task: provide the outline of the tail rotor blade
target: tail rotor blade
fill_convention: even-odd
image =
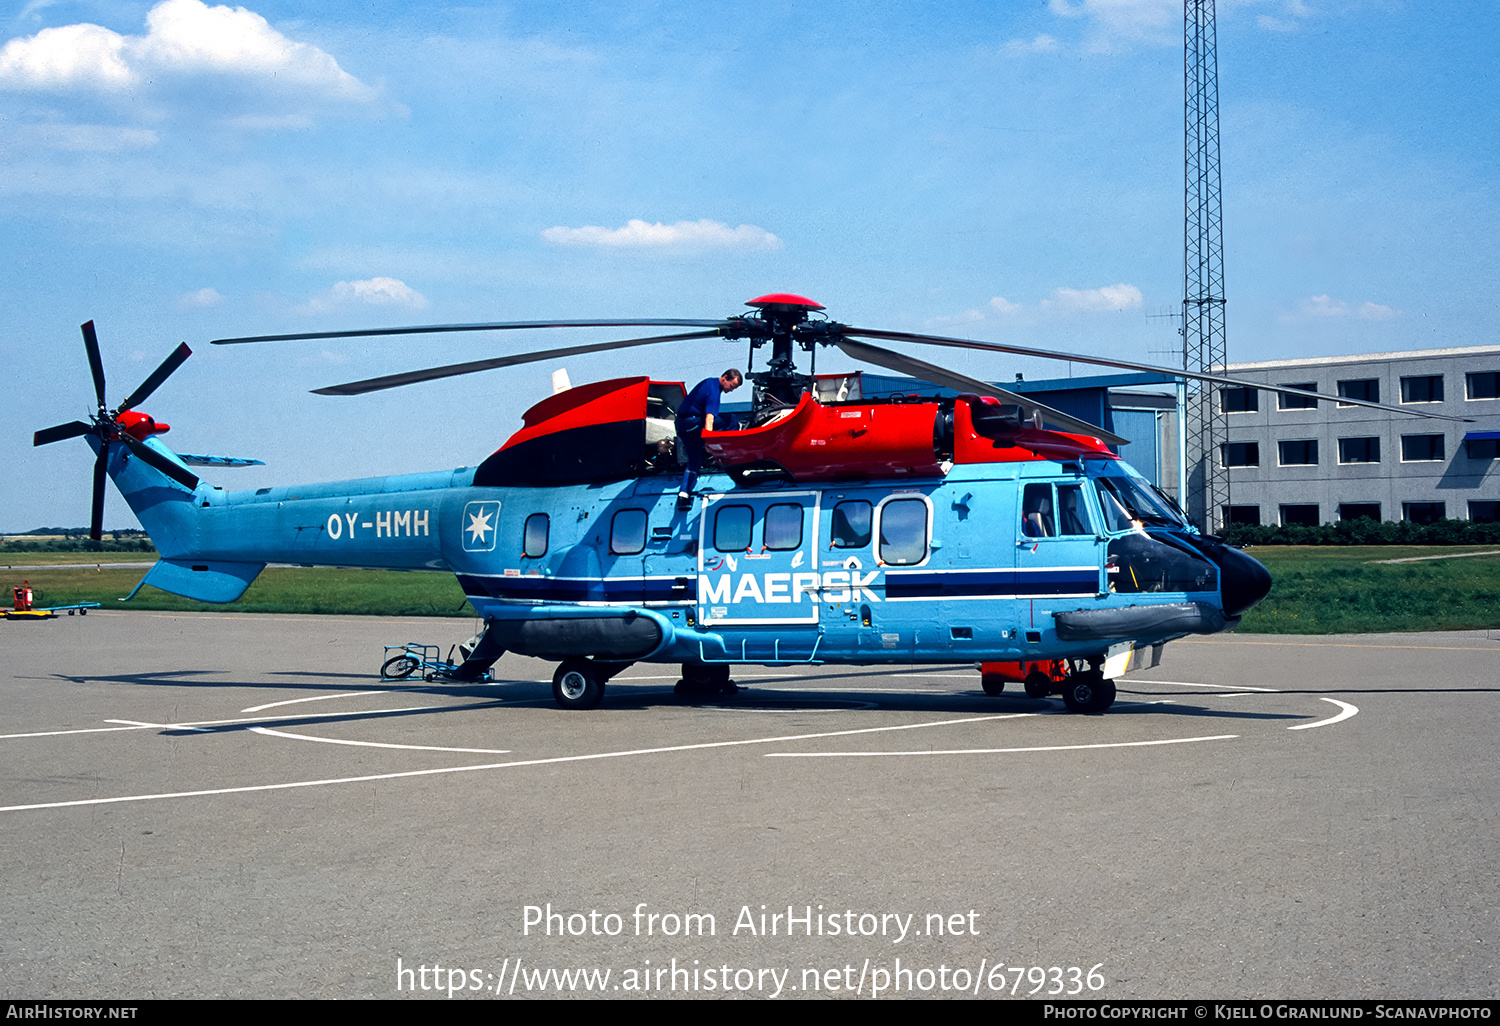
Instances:
[[[96,393],[98,407],[102,410],[106,407],[105,390],[105,378],[94,322],[90,320],[81,326]]]
[[[136,457],[191,490],[196,489],[199,482],[198,477],[160,454],[128,434],[122,433],[119,437]]]
[[[183,342],[162,363],[117,409],[117,414],[133,408],[152,394],[191,354],[190,348]]]
[[[91,426],[78,421],[71,422],[34,432],[34,446],[39,446],[62,440],[87,434],[94,430]]]
[[[104,509],[107,465],[109,445],[107,439],[101,447],[95,462],[93,480],[92,509],[90,527],[90,537],[96,541],[102,539],[102,521]]]

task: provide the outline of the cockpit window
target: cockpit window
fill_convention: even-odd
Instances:
[[[1180,515],[1144,484],[1126,476],[1096,477],[1095,482],[1101,506],[1104,510],[1108,531],[1130,530],[1133,520],[1146,524],[1178,528],[1186,525]]]

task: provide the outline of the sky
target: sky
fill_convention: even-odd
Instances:
[[[141,409],[173,427],[163,440],[178,451],[264,459],[266,467],[204,471],[208,482],[233,489],[473,466],[498,447],[549,389],[554,364],[542,363],[356,397],[314,397],[310,389],[379,374],[626,335],[568,331],[211,347],[212,337],[393,325],[560,318],[730,316],[767,291],[809,295],[845,324],[1017,343],[1154,363],[1180,362],[1183,226],[1182,0],[868,2],[427,4],[257,1],[245,8],[193,0],[35,0],[0,5],[0,358],[11,383],[0,464],[0,531],[87,524],[92,456],[81,438],[32,449],[34,430],[86,416],[94,403],[79,324],[97,322],[113,406],[183,340],[195,354]],[[1433,4],[1387,0],[1220,0],[1217,15],[1228,338],[1231,362],[1496,343],[1500,299],[1500,83],[1500,7],[1489,1]],[[691,383],[746,361],[742,344],[713,340],[584,357],[565,364],[573,383],[639,373]],[[1090,373],[1079,366],[910,347],[912,354],[991,381]],[[135,527],[129,508],[111,491],[105,527]],[[853,367],[840,353],[822,354],[820,372]]]

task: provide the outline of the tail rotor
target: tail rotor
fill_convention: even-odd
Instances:
[[[153,393],[192,353],[187,344],[181,344],[111,413],[106,400],[106,380],[94,324],[91,320],[81,326],[97,400],[97,413],[92,416],[92,423],[75,421],[36,431],[33,444],[37,446],[92,434],[100,441],[94,468],[90,528],[90,538],[101,539],[108,460],[112,443],[124,445],[131,454],[191,490],[196,488],[199,480],[196,475],[144,444],[144,437],[166,428],[143,414],[129,412]]]

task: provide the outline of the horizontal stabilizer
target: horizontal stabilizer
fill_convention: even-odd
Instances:
[[[198,562],[161,559],[149,570],[136,589],[148,584],[165,591],[199,601],[221,603],[234,601],[242,595],[264,567],[264,563],[218,562]]]
[[[177,458],[183,463],[190,466],[241,467],[257,465],[264,465],[263,461],[254,459],[222,456],[183,454],[178,453]]]

